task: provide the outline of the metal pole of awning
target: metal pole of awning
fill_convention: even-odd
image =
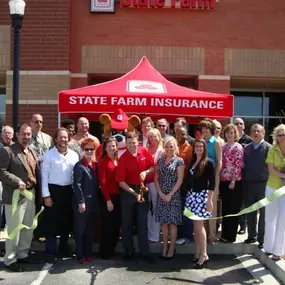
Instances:
[[[62,113],[58,112],[58,129],[60,127],[61,123],[61,114]]]

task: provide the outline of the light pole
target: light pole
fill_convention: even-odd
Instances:
[[[22,25],[23,17],[25,9],[25,5],[26,5],[24,0],[10,0],[9,3],[10,13],[12,20],[12,24],[14,35],[14,39],[13,62],[13,94],[12,103],[13,101],[12,108],[12,122],[14,130],[14,134],[16,134],[18,126],[18,121],[19,107],[18,109],[19,101],[19,71],[20,49],[20,33]]]

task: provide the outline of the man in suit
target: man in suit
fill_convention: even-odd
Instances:
[[[5,212],[8,229],[8,234],[17,226],[20,224],[31,225],[35,215],[35,197],[38,181],[39,183],[38,174],[39,170],[37,164],[37,157],[34,151],[28,146],[32,135],[32,131],[30,126],[25,124],[20,127],[18,135],[18,142],[8,147],[4,147],[0,149],[0,179],[3,185],[3,202],[5,206]],[[28,255],[31,244],[33,233],[33,231],[25,229],[19,232],[13,240],[7,239],[5,245],[6,253],[4,257],[4,264],[7,269],[16,272],[22,272],[23,270],[19,263],[36,263],[36,261],[31,259]],[[29,201],[26,197],[21,196],[17,211],[12,216],[12,197],[15,189],[22,191],[26,189],[34,194],[33,201]]]
[[[41,160],[43,154],[47,151],[53,146],[53,142],[51,136],[43,132],[42,133],[43,123],[43,117],[39,114],[33,114],[31,118],[30,123],[32,131],[32,135],[29,142],[30,147],[36,152],[39,161],[40,160]]]
[[[13,144],[14,143],[13,140],[14,132],[13,128],[7,125],[4,125],[2,129],[2,133],[1,137],[0,148],[4,147],[5,146],[9,146]],[[5,216],[3,213],[3,205],[2,196],[3,188],[1,180],[0,183],[0,231],[5,225]],[[5,254],[4,250],[0,249],[0,256],[4,256]]]

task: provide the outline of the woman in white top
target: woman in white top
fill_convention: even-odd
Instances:
[[[150,209],[148,215],[148,236],[149,242],[159,242],[160,224],[155,221],[155,215],[157,196],[157,190],[154,181],[154,173],[152,173],[145,178],[145,183],[148,188]],[[155,164],[161,156],[163,149],[163,141],[160,132],[156,129],[151,129],[147,134],[147,148],[151,153],[154,159]]]
[[[64,256],[70,255],[67,243],[72,227],[72,213],[73,215],[72,205],[73,187],[72,189],[73,177],[73,167],[78,162],[79,158],[77,153],[67,147],[69,139],[67,130],[61,127],[57,129],[54,138],[55,146],[44,154],[41,166],[42,190],[42,195],[44,202],[45,210],[41,222],[43,226],[43,233],[46,238],[46,261],[49,263],[56,263],[56,258],[55,257],[57,252],[56,247],[56,236],[60,236],[59,252]]]

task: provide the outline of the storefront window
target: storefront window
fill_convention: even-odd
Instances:
[[[284,117],[285,115],[285,93],[280,93],[266,92],[265,95],[264,104],[264,108],[265,116],[275,116],[280,117],[280,116]]]
[[[234,105],[234,114],[240,116],[262,116],[262,97],[263,93],[261,92],[233,92],[231,93],[235,96]]]

